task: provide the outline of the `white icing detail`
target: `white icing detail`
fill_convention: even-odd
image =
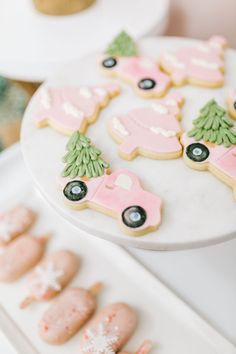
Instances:
[[[86,87],[81,87],[79,90],[79,94],[85,98],[89,98],[88,99],[92,97],[92,93],[90,89]]]
[[[177,101],[173,99],[168,99],[164,102],[168,105],[173,106],[177,106]]]
[[[162,136],[169,138],[167,137],[172,137],[176,136],[176,132],[172,130],[167,130],[160,127],[150,127],[150,130],[156,134],[157,134],[164,135]]]
[[[155,68],[156,65],[151,59],[147,58],[141,58],[139,62],[140,66],[145,69],[151,69]]]
[[[152,105],[153,110],[160,114],[166,115],[167,113],[168,115],[168,108],[161,104],[155,103],[153,104]]]
[[[200,67],[211,70],[215,70],[219,68],[219,67],[218,63],[210,62],[208,62],[202,59],[194,58],[192,60],[192,64],[193,64]]]
[[[42,105],[44,108],[45,109],[50,109],[51,107],[51,98],[49,92],[46,88],[42,88],[40,91],[40,101]]]
[[[129,134],[129,133],[125,127],[120,121],[117,117],[113,117],[112,120],[113,125],[114,129],[118,131],[121,135],[128,136]]]
[[[178,60],[174,55],[169,54],[165,54],[164,56],[164,60],[165,59],[170,62],[170,64],[179,69],[184,69],[185,67],[184,63],[183,63],[179,61]]]
[[[69,115],[73,116],[73,117],[82,119],[84,117],[84,113],[81,111],[76,108],[78,107],[76,107],[68,101],[65,101],[63,104],[63,109],[66,114]]]
[[[115,185],[120,187],[122,188],[130,191],[132,187],[133,182],[132,181],[132,180],[129,175],[124,174],[120,174],[117,178],[114,183]]]
[[[199,44],[196,48],[201,51],[207,53],[211,52],[210,51],[210,50],[209,46],[202,43],[203,44]]]
[[[95,94],[96,94],[101,97],[102,97],[106,96],[107,92],[104,88],[98,87],[94,89]]]
[[[64,271],[56,269],[53,263],[54,262],[50,262],[43,267],[38,266],[35,271],[37,276],[36,277],[32,283],[32,285],[37,285],[40,287],[39,294],[40,295],[42,296],[46,294],[46,292],[50,289],[52,289],[56,291],[60,291],[61,289],[61,285],[58,281],[60,277],[64,275]]]
[[[84,353],[99,354],[115,354],[115,352],[112,348],[112,345],[117,342],[119,338],[117,335],[107,334],[106,331],[104,324],[100,323],[97,328],[98,329],[91,329],[93,330],[88,329],[86,330],[86,334],[88,337],[88,344],[87,344],[83,347],[82,348],[82,352]]]

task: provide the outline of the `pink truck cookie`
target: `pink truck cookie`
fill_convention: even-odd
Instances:
[[[54,297],[71,281],[78,271],[79,267],[79,260],[77,255],[71,251],[63,250],[52,253],[40,262],[40,263],[32,272],[29,276],[28,280],[28,284],[29,294],[22,302],[20,306],[22,309],[25,308],[35,301],[46,301],[51,299]]]
[[[99,177],[93,178],[86,181],[77,177],[74,179],[62,178],[60,182],[65,200],[74,208],[81,209],[86,208],[91,208],[111,216],[117,218],[121,227],[125,233],[136,236],[155,230],[161,222],[161,209],[162,203],[160,198],[153,194],[142,189],[138,177],[130,171],[125,169],[121,169],[109,174],[105,174]]]
[[[180,111],[180,107],[185,100],[181,94],[168,94],[165,98],[154,103],[147,107],[133,109],[126,114],[120,115],[115,115],[110,118],[108,122],[108,129],[115,141],[119,142],[119,155],[123,158],[129,160],[133,159],[138,155],[142,155],[150,158],[159,159],[170,159],[177,158],[182,155],[182,147],[179,141],[179,139],[181,132],[181,127],[179,121],[181,117]]]
[[[19,238],[13,241],[5,250],[0,256],[0,281],[9,282],[14,281],[21,277],[38,263],[42,257],[45,249],[45,245],[47,241],[47,237],[38,237],[38,238],[26,235],[24,235]]]
[[[150,353],[151,349],[152,349],[152,345],[151,341],[147,340],[146,339],[134,354],[146,354]],[[119,352],[119,354],[131,354],[125,351],[121,351],[123,352]]]
[[[171,85],[171,81],[170,77],[161,71],[157,62],[150,58],[145,57],[141,56],[133,56],[129,57],[121,56],[104,56],[100,61],[100,66],[104,74],[111,76],[118,77],[127,82],[131,84],[136,93],[141,96],[147,98],[157,98],[163,96],[167,91]]]
[[[23,205],[19,205],[0,215],[0,246],[3,246],[9,243],[18,236],[26,232],[33,224],[36,218],[35,213],[29,208]]]
[[[39,334],[42,340],[50,344],[62,344],[69,340],[72,336],[76,334],[81,327],[87,322],[94,312],[96,308],[96,301],[95,297],[101,288],[101,283],[96,283],[94,286],[87,290],[82,288],[71,288],[66,290],[61,294],[57,298],[43,315],[39,323]]]
[[[196,142],[193,138],[189,138],[185,133],[182,137],[182,141],[184,148],[184,159],[189,166],[197,170],[208,170],[217,177],[233,189],[234,197],[236,200],[236,145],[232,145],[228,148],[223,145],[218,145],[210,143],[207,143],[202,140]]]
[[[122,303],[116,303],[107,306],[94,317],[85,329],[82,334],[81,343],[81,352],[84,354],[101,353],[114,354],[120,351],[129,339],[133,333],[136,327],[137,323],[137,319],[136,315],[134,311],[131,307],[126,304]]]
[[[223,85],[224,81],[224,77],[223,73],[224,69],[224,63],[223,59],[224,49],[227,45],[227,41],[224,37],[214,36],[205,42],[197,42],[195,46],[187,46],[179,49],[173,53],[167,53],[162,56],[161,61],[161,66],[165,71],[171,75],[172,80],[175,85],[181,85],[185,83],[190,83],[196,85],[207,87],[219,87]]]
[[[66,87],[58,88],[42,87],[39,92],[38,110],[34,113],[33,118],[38,127],[44,127],[49,125],[60,132],[67,135],[71,135],[74,131],[78,130],[82,133],[86,131],[88,125],[95,122],[99,114],[100,110],[106,106],[111,98],[119,94],[120,90],[118,83],[112,82],[92,87]]]
[[[228,107],[228,111],[230,115],[233,119],[236,119],[236,90],[232,90],[228,95],[226,99],[226,102]]]

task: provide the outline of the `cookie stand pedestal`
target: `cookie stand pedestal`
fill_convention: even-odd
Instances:
[[[168,18],[169,4],[168,0],[140,0],[137,5],[137,0],[98,0],[88,8],[76,14],[65,16],[50,16],[44,15],[36,11],[31,0],[3,0],[0,5],[0,40],[1,46],[0,69],[0,75],[14,79],[39,82],[43,81],[64,63],[78,58],[96,49],[103,48],[112,37],[125,28],[135,39],[147,35],[162,34],[165,30]]]
[[[110,162],[112,171],[125,168],[130,170],[139,177],[144,189],[151,192],[161,198],[163,202],[162,222],[158,230],[140,237],[132,237],[124,234],[120,229],[116,220],[93,210],[87,209],[79,211],[73,210],[66,206],[57,185],[57,178],[63,168],[62,157],[65,153],[65,148],[68,138],[50,128],[36,128],[32,118],[39,100],[39,92],[35,94],[25,114],[23,122],[21,137],[21,144],[25,162],[36,186],[45,198],[62,217],[78,228],[85,230],[93,236],[104,238],[122,245],[154,250],[175,250],[201,247],[225,241],[234,238],[236,234],[235,202],[232,190],[209,173],[195,171],[186,166],[181,158],[173,160],[154,160],[139,156],[131,161],[122,160],[118,155],[118,145],[110,136],[107,130],[107,123],[113,115],[125,114],[133,108],[150,106],[156,101],[144,99],[134,95],[132,88],[125,84],[121,83],[122,93],[111,101],[109,105],[102,111],[95,124],[90,125],[86,134],[102,152],[105,159]],[[213,97],[224,107],[224,100],[230,87],[234,86],[236,78],[236,70],[234,64],[236,57],[235,51],[228,49],[225,56],[227,69],[224,87],[219,89],[205,89],[186,85],[177,90],[185,97],[186,103],[182,109],[183,117],[181,124],[186,131],[192,127],[192,121],[198,114],[201,107]],[[99,71],[96,64],[96,55],[89,55],[85,58],[66,66],[59,74],[52,77],[45,83],[49,86],[90,85],[109,81]],[[197,45],[197,41],[178,38],[160,38],[145,38],[139,42],[141,53],[157,58],[166,50],[173,51],[185,45]],[[176,91],[172,88],[171,93]]]

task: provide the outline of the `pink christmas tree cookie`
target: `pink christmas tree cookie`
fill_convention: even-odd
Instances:
[[[113,217],[117,219],[123,231],[128,234],[134,236],[138,236],[157,229],[161,221],[161,214],[162,202],[159,197],[143,189],[137,176],[131,171],[124,169],[117,170],[111,173],[108,169],[109,165],[101,157],[101,151],[92,145],[89,139],[76,131],[71,137],[67,145],[67,152],[64,158],[66,165],[59,181],[60,188],[66,202],[74,209],[90,208]]]
[[[18,205],[12,209],[0,215],[0,246],[3,245],[3,246],[11,242],[13,239],[27,231],[33,224],[36,218],[35,213],[29,208],[23,205]]]
[[[128,305],[124,303],[115,303],[107,306],[94,317],[89,324],[85,329],[82,334],[81,347],[81,352],[84,354],[100,353],[107,354],[114,354],[120,351],[129,339],[133,333],[136,327],[137,323],[137,318],[136,314],[132,308]]]
[[[234,119],[236,119],[236,90],[232,90],[228,95],[226,99],[226,101],[228,108],[229,115]]]
[[[107,105],[110,99],[119,94],[120,91],[118,83],[106,83],[99,86],[89,87],[68,87],[56,88],[42,87],[39,92],[39,99],[37,111],[34,114],[33,119],[38,127],[44,127],[49,125],[58,131],[64,134],[69,135],[78,130],[82,133],[86,131],[88,125],[95,122],[101,109]]]
[[[108,129],[115,141],[119,142],[119,155],[123,158],[129,160],[133,159],[138,155],[142,155],[150,158],[159,159],[169,159],[178,158],[182,153],[182,147],[179,141],[179,139],[181,132],[181,127],[179,121],[181,116],[180,109],[184,101],[183,96],[177,93],[166,96],[164,99],[155,102],[147,107],[133,109],[126,114],[122,115],[116,115],[110,118],[108,125]]]
[[[207,41],[198,43],[194,46],[186,47],[178,49],[175,53],[167,53],[162,56],[161,61],[161,65],[164,70],[171,75],[172,80],[175,85],[183,85],[184,83],[188,83],[205,87],[219,87],[223,85],[224,81],[224,77],[223,73],[224,69],[224,63],[223,58],[224,50],[227,45],[227,41],[224,37],[214,36]]]

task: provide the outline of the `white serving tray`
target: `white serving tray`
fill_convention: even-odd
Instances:
[[[40,213],[40,218],[34,228],[34,233],[52,232],[52,237],[47,252],[64,247],[77,251],[82,261],[81,271],[72,284],[86,287],[98,280],[104,282],[104,289],[99,297],[99,308],[110,302],[119,301],[125,301],[133,305],[137,310],[139,317],[139,325],[137,330],[127,346],[127,350],[134,351],[142,340],[149,337],[155,344],[152,354],[236,354],[236,348],[204,321],[125,251],[120,247],[106,241],[97,239],[77,230],[60,218],[45,202],[33,188],[28,175],[25,170],[20,157],[19,149],[14,148],[1,155],[0,162],[0,168],[1,198],[0,211],[16,203],[21,201],[32,207]],[[42,342],[37,335],[37,323],[44,309],[47,308],[48,304],[36,304],[25,311],[19,310],[18,305],[25,293],[25,277],[12,284],[0,284],[0,329],[15,348],[15,353],[26,354],[33,354],[37,353],[44,354],[78,354],[79,335],[77,335],[66,344],[61,346],[50,346]]]
[[[118,146],[108,134],[106,124],[109,117],[127,112],[131,108],[151,105],[153,100],[142,99],[136,96],[128,85],[122,84],[122,94],[115,98],[102,112],[95,124],[89,127],[87,134],[98,147],[104,152],[104,156],[110,163],[112,171],[121,168],[127,168],[138,175],[144,188],[161,197],[163,201],[163,220],[158,230],[142,237],[131,237],[122,233],[118,226],[117,221],[103,214],[88,209],[80,211],[71,210],[65,203],[59,190],[56,181],[63,168],[62,157],[65,153],[65,146],[68,138],[49,128],[37,129],[32,118],[37,105],[38,93],[32,99],[26,111],[23,122],[21,138],[22,148],[25,161],[34,182],[46,198],[63,217],[77,227],[91,234],[120,244],[124,246],[155,250],[172,250],[202,247],[231,239],[236,237],[236,220],[235,216],[236,206],[232,190],[223,183],[215,178],[211,173],[192,170],[185,165],[182,159],[161,161],[138,157],[132,161],[122,160],[117,154]],[[187,85],[177,90],[186,97],[186,103],[183,109],[183,115],[182,124],[184,129],[189,129],[192,124],[192,120],[197,117],[200,108],[213,97],[222,105],[229,90],[236,84],[236,51],[228,49],[226,53],[226,70],[225,87],[218,89],[207,89],[194,87]],[[92,85],[104,81],[104,77],[100,74],[96,63],[97,57],[94,53],[67,66],[46,82],[47,86]],[[194,40],[179,38],[158,37],[144,39],[139,42],[140,52],[157,59],[165,50],[174,50],[182,46],[197,44]]]

